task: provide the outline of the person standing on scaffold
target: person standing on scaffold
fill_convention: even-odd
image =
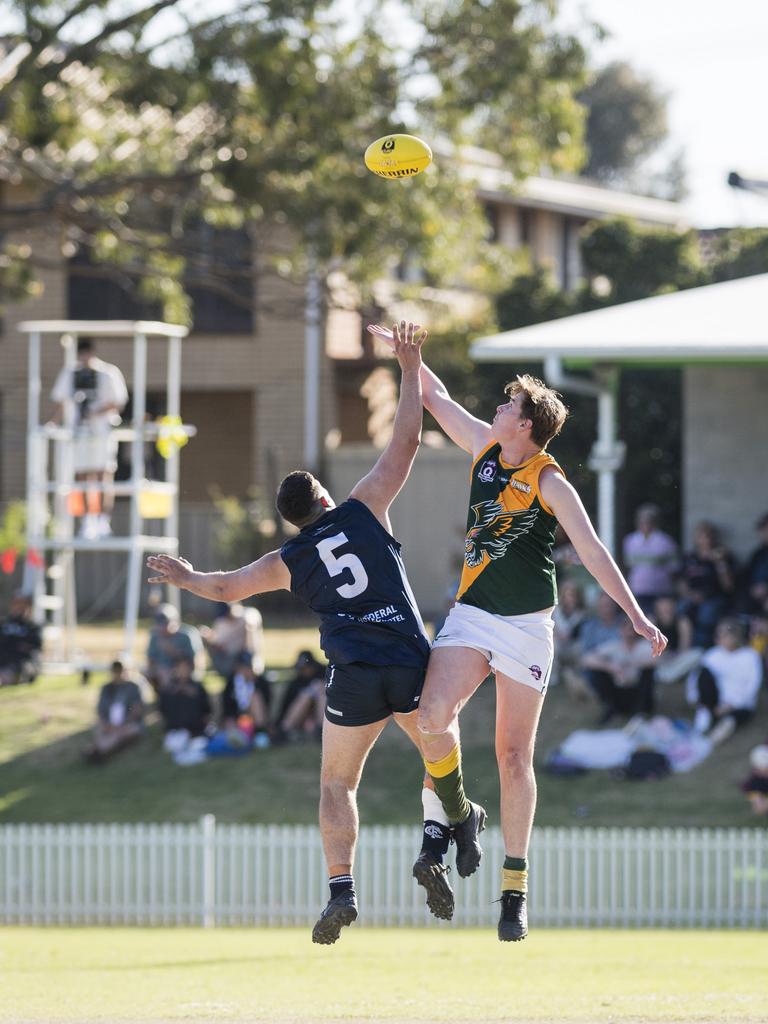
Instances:
[[[70,496],[70,510],[80,520],[79,536],[85,539],[97,539],[111,534],[110,516],[114,505],[114,494],[111,487],[117,465],[117,442],[112,429],[120,424],[120,414],[128,400],[127,386],[119,367],[96,358],[92,341],[82,338],[77,343],[77,361],[73,369],[65,367],[60,371],[51,394],[52,400],[59,404],[62,418],[64,403],[72,399],[75,405],[74,470],[76,481],[85,482],[85,489],[75,489]]]

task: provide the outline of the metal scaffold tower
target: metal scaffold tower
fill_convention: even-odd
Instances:
[[[27,502],[27,558],[24,588],[33,596],[35,619],[46,624],[47,670],[70,671],[85,667],[76,649],[77,613],[75,558],[77,552],[124,552],[128,559],[124,617],[123,659],[130,665],[136,640],[144,556],[150,550],[178,555],[179,442],[195,434],[194,427],[180,424],[181,342],[188,332],[182,325],[137,321],[49,321],[23,321],[18,329],[28,337],[28,394],[26,492]],[[44,342],[55,338],[63,348],[65,369],[74,370],[78,338],[131,338],[133,357],[131,389],[132,411],[130,424],[114,428],[115,440],[131,445],[131,479],[106,485],[75,481],[73,447],[76,429],[75,398],[64,400],[62,424],[41,423],[41,350]],[[72,494],[85,488],[103,490],[109,487],[117,497],[124,496],[131,502],[126,533],[95,538],[75,536]],[[165,423],[146,421],[147,343],[157,341],[167,343],[167,368],[165,380]],[[164,481],[146,478],[145,445],[172,431],[172,441],[168,444]],[[147,518],[162,521],[161,535],[144,533]],[[178,591],[169,588],[167,600],[178,606]]]

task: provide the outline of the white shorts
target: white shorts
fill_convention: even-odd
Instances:
[[[522,615],[504,616],[491,613],[466,604],[456,603],[449,613],[442,628],[433,643],[432,647],[467,647],[477,650],[487,658],[491,669],[532,688],[543,695],[546,691],[552,669],[554,645],[554,627],[551,609]]]
[[[89,472],[114,472],[117,466],[117,442],[109,428],[105,431],[80,428],[75,434],[73,450],[74,472],[78,473]]]

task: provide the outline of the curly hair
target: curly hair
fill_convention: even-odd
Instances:
[[[520,408],[522,417],[532,421],[531,438],[536,444],[543,448],[561,431],[569,412],[559,393],[548,387],[540,380],[528,374],[516,375],[515,380],[507,384],[504,390],[510,399],[519,394],[523,396]]]
[[[302,470],[290,472],[279,485],[276,502],[277,510],[284,519],[298,527],[304,526],[311,517],[315,507],[321,496],[321,484],[309,473]]]

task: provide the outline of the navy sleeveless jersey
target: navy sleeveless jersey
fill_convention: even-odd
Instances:
[[[400,552],[400,544],[388,533],[366,505],[351,497],[304,528],[281,547],[281,556],[291,575],[291,591],[305,601],[321,618],[321,646],[331,664],[365,663],[375,665],[425,666],[430,647],[405,571]]]

